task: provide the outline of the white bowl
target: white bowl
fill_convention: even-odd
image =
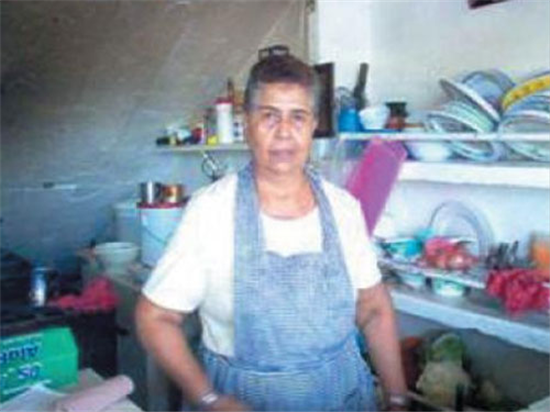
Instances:
[[[369,130],[377,130],[384,129],[385,126],[390,113],[389,108],[385,105],[375,105],[373,106],[369,106],[360,111],[359,115],[361,123],[364,129]]]
[[[408,271],[404,271],[400,270],[396,272],[398,276],[403,283],[415,289],[420,289],[424,287],[426,282],[424,275],[420,272]]]
[[[435,278],[431,280],[432,291],[433,290],[435,294],[442,296],[451,297],[460,297],[465,295],[467,287],[455,281],[439,279]]]
[[[106,272],[115,274],[124,273],[132,263],[136,261],[139,253],[139,249],[137,245],[129,242],[107,242],[95,246],[94,252]]]
[[[452,150],[444,143],[436,142],[428,142],[407,141],[405,144],[412,157],[415,159],[428,162],[437,162],[446,160],[450,158],[453,154]]]

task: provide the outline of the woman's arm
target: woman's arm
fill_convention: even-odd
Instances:
[[[186,318],[185,314],[180,313],[163,308],[155,304],[142,295],[139,300],[136,309],[136,322],[138,334],[145,348],[155,359],[178,386],[193,404],[198,404],[202,396],[212,391],[213,389],[204,372],[191,351],[184,336],[182,329],[182,324]],[[227,396],[222,396],[207,409],[215,411],[230,410],[237,411],[246,410],[244,406],[231,397]]]
[[[400,408],[398,404],[407,393],[402,364],[399,341],[396,325],[395,313],[392,306],[391,299],[384,285],[380,283],[372,287],[358,290],[358,295],[356,317],[356,322],[368,343],[369,353],[380,378],[386,401],[391,409],[406,409],[406,405]]]

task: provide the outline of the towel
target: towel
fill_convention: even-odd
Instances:
[[[55,404],[55,411],[60,412],[97,412],[102,410],[115,403],[130,394],[134,389],[134,385],[131,379],[123,374],[109,379],[97,385],[69,395],[59,400]]]

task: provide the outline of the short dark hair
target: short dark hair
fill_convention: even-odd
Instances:
[[[314,114],[317,116],[319,104],[319,96],[320,86],[316,73],[312,67],[299,59],[289,54],[290,55],[274,55],[266,57],[257,62],[251,69],[245,90],[244,101],[244,109],[247,111],[251,110],[257,94],[262,84],[285,83],[299,85],[307,89],[312,97]]]

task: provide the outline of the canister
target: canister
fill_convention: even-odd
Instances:
[[[218,140],[220,144],[230,144],[234,142],[234,136],[233,109],[232,104],[230,100],[226,98],[218,98],[216,101],[216,125]]]
[[[31,305],[35,307],[40,307],[45,305],[47,297],[47,276],[51,269],[44,267],[35,267],[31,273],[31,277],[30,292],[29,297]]]

